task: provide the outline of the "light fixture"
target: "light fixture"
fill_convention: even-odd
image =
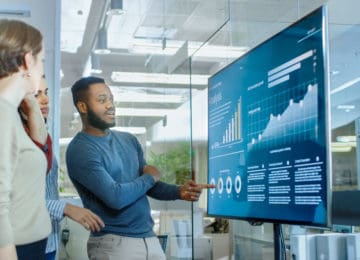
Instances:
[[[141,93],[134,91],[121,91],[117,88],[119,87],[114,87],[110,86],[111,91],[113,94],[115,103],[116,102],[121,102],[142,103],[166,103],[181,104],[185,99],[184,97],[180,95],[162,94],[153,94]]]
[[[356,140],[356,136],[354,135],[350,136],[337,136],[336,139],[337,142],[343,142],[347,143],[350,142],[354,142],[355,144]]]
[[[162,118],[172,110],[170,109],[159,109],[139,108],[118,108],[117,106],[116,111],[116,116],[118,117],[125,116],[144,117],[160,117]]]
[[[248,47],[225,46],[215,45],[210,45],[206,44],[199,49],[191,48],[191,45],[190,47],[189,54],[193,53],[194,57],[221,58],[237,58],[241,56],[246,53],[249,49]]]
[[[107,46],[108,46],[107,41],[107,31],[105,27],[101,27],[98,32],[97,39],[96,47],[94,51],[94,53],[99,54],[109,54],[110,52],[110,51]]]
[[[349,152],[353,149],[350,147],[332,147],[331,150],[333,152],[338,152],[336,153],[341,152]]]
[[[189,55],[194,54],[195,57],[208,58],[237,58],[241,56],[249,50],[249,48],[241,46],[239,47],[235,46],[231,46],[213,45],[206,44],[202,46],[200,42],[188,42],[188,51]],[[172,55],[174,55],[178,50],[185,43],[182,41],[166,40],[166,48],[163,48],[163,42],[161,41],[156,42],[152,41],[150,42],[143,39],[139,40],[135,39],[131,50],[133,53],[146,54]]]
[[[127,132],[134,134],[146,134],[146,127],[123,127],[115,126],[117,127],[112,127],[111,129],[116,131]]]
[[[99,56],[94,53],[91,53],[91,73],[98,74],[102,73],[101,66],[100,68],[100,63]]]
[[[334,94],[344,90],[359,82],[360,81],[360,77],[358,77],[356,78],[351,80],[343,84],[338,87],[337,87],[330,91],[331,94]]]
[[[111,0],[110,3],[110,8],[108,12],[107,10],[107,15],[120,15],[124,13],[123,6],[123,1],[121,0]]]
[[[338,104],[337,109],[342,110],[346,111],[344,112],[349,112],[354,109],[355,109],[355,105],[339,105]]]
[[[151,73],[129,72],[123,72],[113,71],[111,77],[112,81],[116,82],[129,83],[146,83],[169,84],[176,84],[189,85],[190,83],[193,85],[207,85],[208,79],[211,75],[205,75],[195,74],[191,75],[187,74],[175,74],[155,73]]]
[[[352,149],[352,147],[356,147],[356,144],[354,143],[335,142],[332,142],[331,145],[331,151],[334,152],[350,152]]]

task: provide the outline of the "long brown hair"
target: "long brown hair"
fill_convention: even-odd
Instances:
[[[26,53],[31,52],[34,57],[41,51],[42,47],[42,43],[43,37],[40,31],[34,27],[24,22],[18,20],[14,20],[0,19],[0,79],[9,76],[14,73],[18,72],[20,66],[24,65],[24,57]]]

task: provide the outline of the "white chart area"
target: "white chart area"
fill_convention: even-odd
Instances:
[[[263,148],[265,149],[283,145],[296,143],[308,140],[316,140],[318,136],[317,132],[318,104],[318,87],[315,73],[317,65],[316,50],[309,50],[268,71],[267,76],[267,89],[274,89],[279,88],[281,84],[287,83],[286,87],[278,91],[274,91],[274,94],[264,97],[259,94],[259,99],[247,106],[247,132],[248,148]],[[297,85],[293,84],[292,78],[301,77],[302,73],[305,68],[305,63],[310,64],[313,68],[314,78]]]

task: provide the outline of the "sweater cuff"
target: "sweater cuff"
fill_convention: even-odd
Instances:
[[[177,189],[176,195],[177,195],[175,199],[176,200],[181,200],[182,199],[180,195],[180,190],[181,186],[180,185],[176,185],[176,191]]]
[[[148,174],[144,174],[141,176],[145,179],[146,183],[147,183],[151,186],[149,188],[153,187],[156,183],[154,177],[152,175]]]
[[[0,239],[0,248],[9,245],[14,244],[13,230],[12,229],[10,221],[7,216],[1,216],[0,219],[0,228],[1,232]]]

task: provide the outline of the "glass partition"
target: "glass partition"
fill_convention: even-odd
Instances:
[[[162,181],[180,185],[189,178],[201,183],[207,183],[207,78],[252,48],[324,3],[328,4],[330,47],[330,83],[333,174],[333,190],[359,190],[358,166],[360,153],[357,146],[360,129],[358,87],[360,80],[357,72],[360,65],[358,44],[360,19],[356,11],[360,8],[358,1],[290,0],[271,1],[265,0],[246,1],[230,0],[193,1],[171,0],[123,0],[124,11],[120,16],[109,13],[109,1],[77,1],[63,0],[61,46],[62,54],[61,107],[59,181],[61,196],[78,201],[77,194],[68,177],[64,157],[69,140],[82,128],[80,118],[72,103],[70,86],[82,76],[92,75],[104,78],[114,94],[117,116],[115,129],[133,133],[141,143],[148,163],[156,165],[162,171]],[[168,259],[217,259],[231,255],[236,259],[273,259],[273,224],[251,225],[247,222],[210,217],[206,216],[207,190],[196,204],[182,201],[170,202],[151,200],[152,212],[155,222],[154,231],[160,235],[168,235],[166,253]],[[304,234],[323,233],[323,230],[283,225],[286,245],[290,246],[290,234]],[[68,219],[63,224],[73,227],[81,236],[77,246],[82,249],[89,233],[81,231]],[[78,260],[84,256],[69,243],[67,252]],[[100,46],[100,29],[105,29],[107,46]],[[334,230],[358,230],[358,226],[348,229],[334,226]]]
[[[358,173],[359,153],[357,149],[359,130],[359,109],[357,105],[359,98],[356,89],[359,83],[358,76],[355,68],[359,67],[358,52],[355,42],[358,37],[355,33],[359,28],[359,20],[355,14],[351,17],[343,12],[339,12],[339,8],[345,8],[350,14],[354,14],[350,7],[354,2],[349,0],[341,3],[334,1],[321,1],[296,0],[292,1],[229,1],[230,17],[228,22],[217,31],[207,42],[206,46],[220,44],[242,49],[245,52],[252,48],[326,2],[328,6],[329,19],[330,75],[331,122],[332,136],[332,187],[334,191],[345,190],[358,190]],[[232,245],[223,251],[219,249],[218,244],[212,247],[217,256],[231,255],[236,259],[273,259],[274,255],[273,246],[273,225],[269,223],[250,223],[239,220],[230,220],[230,228],[226,228],[226,220],[205,217],[205,221],[217,224],[211,225],[206,230],[210,236],[223,236],[222,239],[228,239]],[[207,121],[203,115],[207,115],[207,95],[205,90],[202,95],[194,96],[192,106],[193,123],[192,128],[194,144],[194,154],[199,156],[199,165],[195,167],[199,172],[196,179],[203,179],[207,174],[207,160],[206,156],[207,142]],[[300,234],[317,234],[331,231],[338,232],[348,232],[359,228],[334,225],[328,229],[318,229],[287,225],[282,225],[287,249],[288,258],[290,258],[290,236]],[[212,75],[241,55],[240,53],[234,57],[230,55],[224,59],[219,58],[215,59],[210,71]],[[196,51],[192,58],[192,70],[197,67],[198,58]],[[197,140],[195,133],[201,133],[205,138]],[[200,204],[206,205],[206,196],[201,199]],[[215,231],[214,226],[219,226]]]

